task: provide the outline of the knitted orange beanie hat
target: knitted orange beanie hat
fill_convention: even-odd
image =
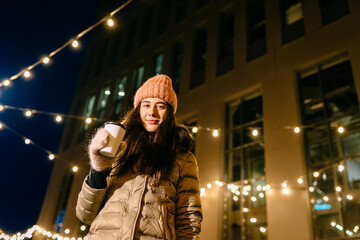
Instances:
[[[144,99],[149,98],[158,98],[163,100],[170,104],[173,108],[175,114],[176,113],[177,107],[177,97],[173,89],[172,85],[172,81],[168,76],[164,75],[157,75],[147,80],[137,91],[134,97],[134,108],[136,108],[140,102]]]

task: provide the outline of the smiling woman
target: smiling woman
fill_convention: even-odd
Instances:
[[[89,153],[91,165],[90,173],[85,180],[78,198],[76,213],[79,219],[90,226],[89,232],[87,236],[89,240],[100,239],[193,239],[199,239],[202,217],[197,160],[190,150],[192,139],[187,127],[175,125],[175,114],[177,107],[177,98],[172,86],[171,79],[164,75],[157,75],[144,83],[137,91],[134,98],[134,108],[127,114],[122,122],[127,127],[123,142],[114,158],[105,157],[98,153],[107,143],[110,134],[103,128],[99,129],[89,145]]]

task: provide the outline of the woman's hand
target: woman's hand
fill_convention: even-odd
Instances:
[[[113,163],[116,158],[116,157],[113,158],[104,156],[100,154],[100,150],[106,146],[108,142],[109,134],[109,132],[103,128],[100,128],[92,139],[89,146],[88,150],[90,159],[90,161],[92,168],[98,171],[105,171],[111,169]]]

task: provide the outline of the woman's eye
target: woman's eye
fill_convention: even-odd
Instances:
[[[164,109],[167,108],[163,105],[159,105],[158,108],[160,109]]]

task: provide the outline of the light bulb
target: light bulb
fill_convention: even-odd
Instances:
[[[86,227],[87,226],[83,225],[80,227],[81,231],[85,231]]]
[[[237,196],[233,196],[233,200],[236,201],[238,201],[238,197]]]
[[[68,230],[67,228],[64,232],[66,233],[64,234],[69,234],[70,232],[69,228]]]
[[[323,197],[324,201],[328,201],[330,199],[326,196]]]
[[[79,46],[79,42],[77,40],[73,40],[72,42],[72,46],[73,48],[77,48]]]
[[[254,129],[252,132],[253,137],[254,136],[258,136],[259,133],[258,130]]]
[[[250,222],[254,223],[258,221],[257,220],[256,218],[250,218]]]
[[[198,128],[197,127],[193,127],[192,130],[193,133],[197,133],[198,132]]]
[[[247,208],[243,208],[243,212],[249,212],[249,209]]]
[[[76,166],[75,165],[72,169],[73,172],[77,172],[78,171],[78,167]]]
[[[85,122],[88,124],[90,124],[92,121],[92,119],[90,118],[86,118]]]
[[[340,127],[336,130],[340,133],[344,133],[344,130],[346,130],[342,127]]]
[[[353,200],[353,196],[352,195],[348,195],[345,197],[349,200]]]
[[[62,120],[62,116],[58,115],[57,115],[55,119],[56,122],[60,123]]]
[[[0,124],[0,129],[4,128],[3,127],[3,124],[1,122]]]
[[[287,188],[283,188],[282,191],[284,194],[289,194],[289,189]]]
[[[342,188],[339,186],[337,186],[336,189],[337,192],[341,192]]]
[[[113,27],[114,26],[114,22],[112,18],[110,18],[107,20],[107,24],[109,27]]]
[[[314,192],[315,188],[313,187],[309,187],[309,191],[312,192]]]
[[[298,183],[301,184],[303,183],[303,180],[301,176],[299,179],[298,177]]]
[[[110,90],[106,90],[104,93],[106,94],[104,95],[110,95],[111,93],[111,91]]]
[[[318,173],[317,171],[313,173],[313,176],[317,178],[318,176],[319,178],[319,171]]]
[[[28,117],[30,117],[32,114],[33,113],[29,110],[25,112],[25,116]]]
[[[0,111],[3,111],[4,110],[4,106],[2,105],[0,105]]]
[[[42,61],[44,64],[48,64],[50,62],[50,58],[48,57],[44,57]]]
[[[29,78],[31,75],[31,73],[27,70],[26,70],[23,75],[24,75],[25,78]]]
[[[300,128],[299,127],[295,127],[294,130],[295,133],[299,133],[300,132]]]
[[[30,144],[31,140],[30,142],[30,139],[25,138],[27,139],[24,140],[25,144]]]
[[[287,187],[287,183],[285,182],[283,182],[282,185],[283,188],[286,188]]]
[[[10,84],[10,80],[7,80],[3,81],[4,86],[9,86]]]
[[[55,158],[54,154],[49,154],[48,158],[51,160],[53,160]]]
[[[200,196],[204,196],[205,194],[205,188],[201,188],[200,192]]]
[[[213,132],[213,136],[216,137],[220,134],[219,133],[218,130],[214,130]]]
[[[210,183],[208,183],[207,186],[208,189],[211,189],[212,188],[212,184]]]
[[[339,165],[338,167],[338,171],[341,172],[346,168],[342,165]]]
[[[266,232],[266,228],[262,227],[260,227],[259,230],[264,233]]]

